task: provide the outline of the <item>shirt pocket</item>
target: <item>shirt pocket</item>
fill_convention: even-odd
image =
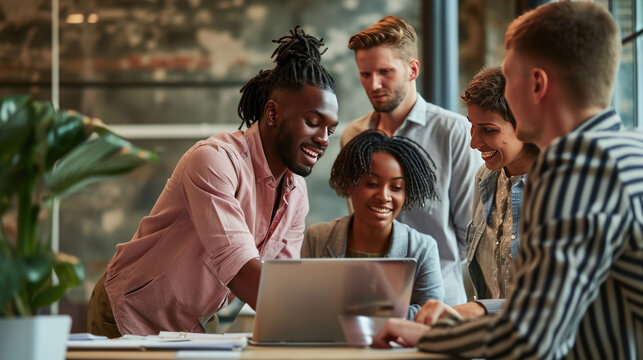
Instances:
[[[164,287],[159,288],[159,283],[163,284],[162,283],[165,278],[165,273],[163,273],[158,276],[139,285],[133,287],[125,292],[124,297],[126,299],[135,299],[146,298],[151,300],[155,298],[157,295],[161,295]]]

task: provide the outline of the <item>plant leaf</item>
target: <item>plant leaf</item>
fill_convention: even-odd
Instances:
[[[53,195],[62,198],[90,183],[109,177],[126,173],[149,161],[156,161],[156,154],[136,147],[126,140],[111,133],[105,133],[104,135],[81,144],[68,153],[57,165],[54,170],[45,175],[45,180]]]
[[[14,157],[23,146],[24,142],[28,139],[32,132],[31,101],[30,96],[26,95],[10,96],[0,99],[0,144],[3,144],[0,148],[0,167],[5,167],[15,161]]]
[[[33,115],[32,118],[33,122],[32,131],[31,143],[27,145],[31,148],[22,150],[26,153],[33,148],[33,158],[29,159],[30,163],[38,173],[33,176],[39,178],[42,173],[48,168],[46,162],[48,154],[48,145],[47,141],[48,133],[54,125],[56,112],[53,106],[50,102],[32,102]]]
[[[51,287],[47,288],[42,291],[37,293],[30,302],[33,309],[39,309],[50,305],[61,298],[67,288],[61,285]]]
[[[60,298],[68,288],[81,284],[85,276],[83,267],[77,258],[62,254],[55,254],[43,243],[36,241],[39,203],[47,195],[62,197],[80,188],[88,183],[128,172],[148,161],[156,161],[156,154],[138,148],[110,131],[102,122],[71,111],[58,111],[48,102],[32,101],[28,95],[6,97],[0,100],[0,216],[14,204],[18,204],[18,235],[14,245],[10,243],[0,224],[0,315],[29,315],[39,308],[49,305]],[[54,286],[52,279],[52,269],[56,273],[60,283]]]
[[[60,111],[55,114],[53,124],[47,135],[47,145],[46,168],[47,170],[57,161],[76,146],[86,140],[90,133],[85,125],[90,120],[77,112],[69,111]]]
[[[32,283],[36,283],[40,281],[47,276],[51,274],[53,262],[49,254],[44,254],[40,253],[38,254],[32,255],[24,258],[24,277],[27,281]]]
[[[0,196],[8,197],[15,193],[18,187],[15,185],[20,183],[22,172],[20,167],[22,150],[26,145],[32,134],[33,126],[31,101],[28,95],[10,96],[0,100],[0,145],[0,187]]]
[[[66,288],[77,286],[81,284],[85,277],[85,273],[84,268],[77,257],[76,257],[62,253],[57,253],[54,265],[54,269],[60,284]]]
[[[38,309],[51,304],[60,299],[68,288],[74,287],[80,285],[84,279],[85,275],[84,268],[76,257],[61,253],[55,254],[54,269],[59,281],[58,285],[52,286],[51,280],[43,284],[41,289],[36,292],[31,300],[31,305],[33,309]]]

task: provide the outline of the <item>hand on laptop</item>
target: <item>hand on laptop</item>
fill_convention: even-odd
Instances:
[[[422,307],[415,317],[415,322],[421,323],[430,326],[436,323],[441,317],[453,317],[459,319],[481,316],[485,314],[485,309],[479,304],[475,302],[471,302],[451,307],[452,306],[447,305],[440,301],[434,300],[428,300]]]
[[[453,317],[459,319],[474,317],[486,314],[483,306],[475,302],[471,302],[451,307],[440,301],[434,300],[428,300],[422,307],[415,317],[415,322],[394,318],[387,320],[384,326],[373,339],[372,347],[379,348],[391,348],[391,341],[406,347],[414,347],[425,332],[442,317]]]
[[[372,347],[379,348],[392,348],[390,341],[394,342],[404,347],[415,347],[423,334],[431,328],[423,324],[396,318],[392,318],[387,320],[384,326],[373,339]]]

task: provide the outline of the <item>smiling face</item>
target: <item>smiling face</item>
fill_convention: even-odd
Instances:
[[[389,45],[381,45],[375,47],[357,50],[355,54],[356,61],[362,84],[374,108],[378,112],[390,112],[396,109],[406,97],[410,89],[410,84],[409,80],[410,72],[410,67],[405,62],[395,55],[395,53]]]
[[[404,205],[406,192],[404,174],[401,166],[395,158],[387,152],[380,151],[373,153],[370,175],[365,175],[360,181],[351,194],[351,199],[354,210],[354,222],[360,222],[369,227],[375,229],[390,229],[393,219],[395,219]]]
[[[338,124],[338,105],[336,95],[329,90],[324,90],[314,86],[308,86],[298,91],[282,91],[276,96],[279,110],[276,115],[276,148],[279,158],[284,165],[293,172],[301,176],[306,176],[310,174],[313,167],[322,156],[328,144],[329,136],[333,134]]]
[[[497,170],[503,168],[507,168],[509,174],[514,167],[522,161],[522,155],[524,148],[524,144],[516,136],[513,126],[498,113],[493,111],[483,109],[479,106],[471,104],[467,106],[468,118],[472,125],[471,132],[471,147],[480,151],[486,167],[492,170]]]

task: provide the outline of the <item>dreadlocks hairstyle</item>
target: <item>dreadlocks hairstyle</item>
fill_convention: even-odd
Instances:
[[[336,92],[334,80],[324,67],[320,64],[321,56],[327,49],[319,50],[324,46],[323,39],[318,39],[305,33],[299,25],[290,30],[290,34],[272,42],[279,44],[271,56],[276,64],[272,70],[262,70],[239,90],[242,94],[238,107],[238,114],[242,121],[239,130],[245,124],[248,128],[262,117],[265,105],[270,98],[272,91],[276,89],[297,90],[301,89],[308,85],[316,86],[321,89]]]
[[[369,130],[360,134],[347,143],[336,158],[332,168],[329,183],[339,196],[348,197],[354,188],[357,187],[363,177],[370,174],[371,170],[373,153],[384,151],[392,155],[402,167],[406,185],[406,198],[403,209],[410,209],[416,207],[424,207],[427,200],[439,200],[435,187],[436,181],[435,164],[426,151],[417,142],[401,136],[388,137],[385,133],[378,130]]]

